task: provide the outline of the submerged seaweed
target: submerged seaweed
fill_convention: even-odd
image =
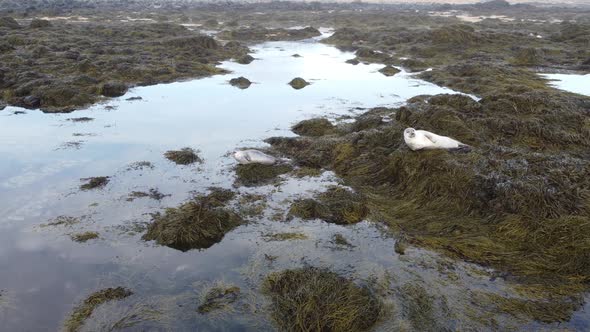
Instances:
[[[131,291],[121,287],[109,288],[98,291],[92,294],[85,299],[83,303],[76,307],[64,325],[66,331],[71,332],[78,331],[83,325],[85,320],[92,315],[92,312],[99,306],[110,301],[123,299],[132,295]]]
[[[189,147],[185,147],[180,150],[172,150],[168,151],[163,155],[169,160],[174,162],[179,165],[187,165],[195,163],[202,163],[203,161],[198,155],[196,151]]]
[[[368,215],[368,209],[366,203],[366,199],[361,195],[344,188],[338,187],[331,187],[325,192],[318,195],[317,200],[313,199],[300,199],[295,201],[291,206],[289,211],[289,215],[305,219],[321,219],[330,223],[343,224],[353,224],[361,221]]]

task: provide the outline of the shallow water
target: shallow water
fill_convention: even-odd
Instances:
[[[541,76],[549,80],[550,80],[549,84],[554,87],[563,90],[583,95],[590,96],[590,74],[583,75],[573,74],[542,74]]]
[[[452,92],[403,73],[388,78],[377,72],[379,65],[352,65],[344,63],[354,55],[310,40],[301,42],[272,42],[254,46],[256,61],[246,66],[227,61],[221,65],[234,73],[204,79],[132,89],[126,96],[70,114],[50,114],[8,107],[0,113],[0,307],[1,330],[57,330],[74,306],[95,290],[122,285],[133,290],[133,296],[101,306],[86,323],[86,331],[107,330],[122,320],[132,330],[272,330],[266,299],[259,291],[260,283],[269,272],[309,265],[327,267],[359,282],[380,284],[392,305],[391,313],[377,329],[408,325],[396,292],[405,283],[421,284],[436,299],[435,319],[448,329],[492,329],[478,318],[490,308],[473,302],[481,292],[512,294],[510,286],[502,278],[489,278],[492,271],[447,259],[423,249],[410,248],[403,257],[393,253],[394,239],[377,224],[366,222],[347,227],[318,222],[272,221],[277,213],[283,220],[291,200],[308,196],[340,181],[329,171],[318,177],[300,179],[286,176],[281,184],[250,188],[234,188],[241,193],[265,194],[267,206],[262,216],[252,217],[249,223],[227,234],[221,242],[208,249],[183,252],[141,241],[142,223],[151,221],[149,214],[177,204],[213,185],[232,189],[235,163],[227,154],[239,147],[264,147],[264,137],[292,134],[288,128],[298,121],[318,114],[335,119],[360,112],[366,107],[397,106],[414,95]],[[239,285],[243,294],[233,310],[211,315],[201,315],[195,311],[206,288],[217,282]],[[163,158],[163,152],[188,146],[199,150],[205,162],[195,166],[178,166]],[[111,176],[105,189],[79,192],[80,179],[93,176]],[[308,239],[278,242],[265,240],[263,235],[281,232],[303,232]],[[159,201],[145,198],[128,201],[128,193],[152,188],[169,195]],[[84,244],[73,242],[68,235],[85,231],[98,231],[101,237]],[[61,215],[79,217],[80,223],[69,226],[42,226]],[[228,79],[243,75],[255,83],[245,91],[228,85]],[[293,90],[286,82],[299,75],[313,84],[301,90]],[[522,325],[508,316],[496,316],[500,329]],[[335,233],[343,234],[353,246],[344,248],[331,242]],[[154,168],[137,169],[129,165],[139,161],[150,161]],[[572,322],[572,327],[589,327],[582,311],[582,318]],[[68,118],[91,117],[91,122],[71,122]],[[133,96],[143,100],[128,101]]]

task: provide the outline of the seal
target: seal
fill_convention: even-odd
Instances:
[[[470,146],[462,143],[454,139],[445,136],[441,136],[424,130],[417,130],[413,128],[408,128],[404,130],[404,138],[405,142],[412,151],[416,151],[426,149],[445,149],[449,150],[460,149],[470,150]]]
[[[257,163],[267,165],[271,165],[276,163],[277,159],[258,150],[251,149],[249,150],[245,150],[237,151],[233,153],[233,157],[241,164],[250,164]]]

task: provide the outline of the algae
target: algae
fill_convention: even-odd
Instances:
[[[80,190],[86,191],[94,189],[99,189],[103,188],[109,183],[110,179],[109,177],[105,176],[101,176],[97,177],[95,177],[80,179],[88,182],[80,186]]]
[[[122,287],[118,287],[116,288],[108,288],[95,292],[90,295],[79,305],[75,308],[67,320],[64,325],[66,331],[71,332],[79,331],[83,325],[85,320],[91,316],[93,311],[99,306],[109,301],[120,300],[130,296],[134,293]]]
[[[365,331],[371,328],[381,316],[383,305],[380,300],[366,287],[359,286],[349,280],[329,271],[311,267],[299,268],[301,269],[286,270],[268,275],[263,285],[264,292],[272,299],[272,316],[278,326],[281,330],[316,331]]]
[[[74,234],[70,235],[71,239],[76,242],[83,243],[84,243],[90,240],[99,238],[99,234],[96,232],[87,231],[89,232],[87,232]]]
[[[203,161],[198,155],[196,151],[189,147],[185,147],[180,150],[172,150],[165,152],[164,156],[171,161],[179,165],[188,165],[196,163],[202,163]]]
[[[205,314],[217,310],[221,310],[227,307],[236,301],[240,295],[240,288],[236,286],[229,286],[225,287],[217,286],[210,289],[206,294],[201,304],[197,310],[200,314]]]
[[[309,83],[302,78],[298,77],[293,79],[288,83],[292,88],[293,88],[297,90],[303,89],[305,87],[311,84]]]
[[[166,246],[182,251],[187,251],[193,249],[206,249],[219,242],[223,239],[224,235],[243,223],[242,217],[222,205],[229,199],[227,193],[220,195],[215,193],[208,196],[200,196],[186,202],[175,208],[167,208],[164,213],[157,213],[152,216],[152,221],[142,239],[146,241],[155,240],[157,244]]]
[[[366,199],[361,195],[344,188],[338,187],[331,187],[325,192],[318,195],[317,200],[311,199],[301,199],[294,201],[289,210],[289,215],[301,218],[306,220],[313,219],[321,219],[327,222],[338,224],[351,224],[361,222],[368,214],[368,208],[366,204]]]
[[[241,164],[236,166],[236,183],[249,187],[270,184],[277,180],[277,176],[291,172],[294,168],[287,164],[268,165],[258,164]]]
[[[315,119],[304,120],[298,123],[292,127],[292,131],[297,134],[301,136],[321,136],[333,133],[335,128],[329,120],[324,118],[313,118]]]

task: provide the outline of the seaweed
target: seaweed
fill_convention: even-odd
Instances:
[[[335,128],[329,120],[324,118],[313,118],[315,119],[304,120],[298,123],[292,127],[292,131],[297,134],[303,136],[321,136],[333,133]]]
[[[224,207],[223,203],[227,201],[229,196],[225,191],[221,196],[218,191],[208,196],[200,196],[186,202],[175,208],[167,208],[164,213],[157,213],[152,216],[152,221],[142,239],[146,241],[155,240],[157,244],[166,246],[182,251],[187,251],[193,249],[206,249],[219,242],[223,239],[224,235],[243,223],[242,217]]]
[[[257,164],[241,164],[236,166],[236,183],[249,187],[269,184],[276,180],[278,176],[291,172],[294,168],[290,165],[286,164],[271,165]]]
[[[200,314],[205,314],[216,310],[220,310],[227,307],[233,303],[237,300],[240,294],[240,288],[236,286],[229,286],[225,287],[217,286],[210,289],[206,294],[202,302],[199,306],[197,310]]]
[[[342,224],[351,224],[361,222],[368,214],[368,208],[366,204],[366,199],[361,195],[344,188],[338,187],[331,187],[325,192],[318,195],[317,200],[311,199],[300,199],[295,201],[291,206],[289,211],[289,215],[301,218],[305,220],[314,219],[321,219],[329,223]]]
[[[98,176],[100,177],[95,177],[80,179],[88,182],[86,183],[81,185],[80,188],[81,190],[86,191],[94,189],[98,189],[103,188],[109,183],[110,179],[109,177],[105,176]]]
[[[71,332],[79,331],[83,325],[85,320],[91,316],[93,311],[99,306],[109,301],[120,300],[130,296],[133,294],[131,291],[122,287],[115,288],[108,288],[95,292],[90,295],[79,305],[75,308],[67,320],[64,325],[66,331]]]
[[[92,232],[88,231],[83,233],[73,234],[70,236],[73,241],[81,243],[84,243],[90,240],[99,238],[99,234],[96,232]]]
[[[349,280],[329,271],[311,267],[299,268],[301,269],[286,270],[268,275],[263,285],[264,292],[272,299],[272,316],[281,330],[316,331],[365,331],[369,329],[377,322],[381,315],[383,306],[379,298],[375,296],[369,288],[359,286]]]
[[[306,234],[297,232],[285,232],[283,233],[279,233],[267,234],[263,235],[264,240],[267,241],[281,241],[300,240],[304,240],[309,238]]]
[[[180,150],[172,150],[165,152],[164,156],[171,161],[179,165],[188,165],[196,163],[203,163],[203,161],[198,155],[196,151],[189,147],[185,147]]]

